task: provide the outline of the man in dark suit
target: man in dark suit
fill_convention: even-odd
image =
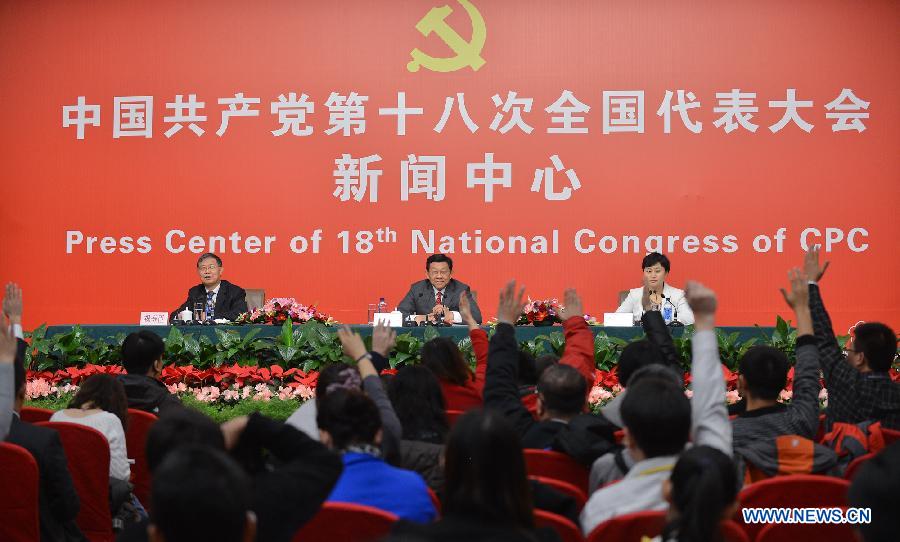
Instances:
[[[188,290],[187,300],[172,313],[172,320],[176,319],[179,313],[186,309],[193,312],[196,303],[200,303],[205,307],[206,320],[219,319],[235,320],[238,315],[248,311],[244,289],[220,278],[223,271],[221,258],[212,253],[207,253],[200,256],[196,267],[202,283]]]
[[[473,318],[480,324],[482,320],[482,316],[475,300],[471,293],[469,286],[452,278],[453,263],[451,258],[442,254],[435,254],[426,259],[426,279],[412,284],[409,291],[398,306],[398,310],[403,314],[405,320],[408,315],[420,315],[432,323],[442,322],[447,324],[463,322],[459,313],[459,301],[462,294],[468,294]]]
[[[66,456],[59,435],[55,430],[37,426],[21,421],[18,415],[25,398],[25,372],[23,364],[23,355],[16,355],[15,366],[15,382],[16,396],[14,408],[15,412],[6,441],[24,448],[32,454],[39,468],[39,519],[42,542],[57,541],[87,541],[75,523],[80,507],[80,502],[69,471]],[[20,341],[19,353],[24,352],[24,341]]]

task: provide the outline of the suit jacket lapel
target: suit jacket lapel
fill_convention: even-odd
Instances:
[[[220,284],[219,290],[216,296],[216,301],[214,309],[214,313],[219,313],[223,308],[226,298],[227,286],[225,281],[221,281]]]

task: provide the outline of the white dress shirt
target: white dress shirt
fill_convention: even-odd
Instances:
[[[669,299],[675,308],[673,316],[677,315],[677,320],[683,324],[689,325],[694,323],[694,316],[686,300],[684,291],[664,283],[663,296]],[[628,295],[624,302],[619,306],[615,312],[620,313],[632,313],[635,321],[639,321],[644,312],[642,303],[643,291],[643,287],[639,287],[630,290]],[[663,306],[667,303],[664,299]]]

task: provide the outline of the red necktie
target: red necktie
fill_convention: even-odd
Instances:
[[[436,304],[441,305],[442,305],[442,292],[438,291],[436,297]]]

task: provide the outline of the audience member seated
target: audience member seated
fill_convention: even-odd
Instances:
[[[532,493],[527,478],[521,442],[515,429],[499,412],[475,410],[463,415],[456,423],[450,433],[446,450],[445,471],[446,484],[442,500],[442,516],[440,520],[428,525],[418,525],[408,522],[398,522],[388,540],[394,541],[481,542],[526,542],[558,540],[556,533],[548,529],[535,530],[533,515]]]
[[[828,394],[828,406],[826,410],[826,430],[830,430],[833,423],[838,422],[854,424],[871,420],[881,421],[882,426],[900,431],[900,383],[893,382],[888,373],[897,354],[897,336],[892,329],[882,323],[867,323],[856,326],[853,342],[846,346],[846,358],[835,337],[831,321],[823,303],[818,284],[828,266],[828,262],[820,267],[818,246],[807,252],[805,263],[805,273],[809,279],[809,302],[820,353],[820,362]]]
[[[39,470],[39,517],[41,537],[41,542],[81,542],[86,540],[76,524],[76,518],[80,509],[80,502],[69,471],[66,456],[59,434],[53,429],[37,426],[21,421],[18,416],[24,402],[26,386],[26,376],[22,358],[16,358],[14,365],[15,397],[13,418],[6,441],[21,446],[30,452],[35,459]],[[15,350],[15,341],[5,326],[0,325],[0,369],[6,365],[5,361]]]
[[[595,460],[590,469],[589,482],[589,492],[592,493],[601,487],[621,479],[629,472],[636,462],[629,447],[619,447],[611,453],[602,456]],[[680,389],[684,386],[681,374],[675,371],[669,366],[658,363],[651,363],[641,367],[630,376],[628,382],[631,387],[646,378],[657,378],[669,381]],[[621,403],[617,409],[617,416],[621,419]],[[626,396],[623,391],[619,394]]]
[[[222,542],[251,542],[256,540],[256,516],[251,510],[251,484],[249,478],[234,461],[222,452],[213,448],[197,446],[183,446],[168,455],[154,471],[152,502],[153,517],[148,528],[148,539],[152,542],[193,542],[203,540]]]
[[[667,523],[662,535],[650,542],[717,542],[721,540],[720,523],[734,516],[739,506],[737,498],[739,486],[731,459],[719,450],[706,446],[696,446],[681,454],[671,473],[671,477],[663,483],[663,493],[668,504]]]
[[[664,509],[666,504],[662,497],[661,484],[668,476],[692,433],[694,445],[709,445],[731,456],[732,445],[731,429],[723,399],[725,388],[715,331],[716,298],[714,293],[699,283],[689,282],[686,289],[687,298],[695,317],[695,332],[692,338],[693,400],[688,400],[681,386],[670,378],[647,376],[630,385],[621,410],[625,428],[625,443],[636,462],[623,479],[593,493],[581,514],[582,529],[586,535],[598,525],[611,518],[633,512]]]
[[[78,391],[66,409],[55,412],[49,421],[74,423],[90,427],[97,430],[107,438],[110,448],[110,478],[128,481],[130,477],[130,466],[126,451],[125,430],[128,421],[127,400],[122,384],[111,375],[97,374],[82,381]]]
[[[833,451],[816,443],[808,449],[808,461],[803,461],[805,472],[785,471],[781,448],[776,442],[776,436],[796,435],[809,440],[814,440],[819,424],[819,396],[820,389],[818,353],[809,306],[807,277],[798,268],[790,271],[791,292],[781,290],[788,304],[795,311],[797,330],[796,353],[797,360],[794,375],[792,400],[788,406],[777,401],[786,384],[790,365],[786,356],[781,350],[770,346],[755,346],[750,348],[739,361],[738,391],[745,401],[745,410],[732,421],[734,452],[746,462],[748,482],[780,473],[826,473],[835,466],[837,459]]]
[[[147,463],[155,482],[156,471],[169,454],[184,447],[198,445],[228,452],[251,479],[250,508],[257,517],[257,539],[261,541],[286,542],[317,512],[333,487],[341,472],[341,462],[338,456],[293,427],[270,419],[257,413],[233,419],[219,426],[203,414],[188,408],[166,410],[148,432],[146,450]],[[147,540],[146,523],[126,529],[117,540],[124,542]]]
[[[383,457],[392,464],[400,464],[400,444],[402,429],[385,391],[376,368],[378,363],[384,363],[383,369],[388,366],[387,359],[396,342],[396,333],[389,327],[383,324],[377,324],[373,329],[372,344],[374,350],[367,352],[362,338],[345,326],[338,330],[337,334],[342,343],[344,354],[357,363],[356,367],[343,363],[330,365],[322,370],[317,381],[315,401],[307,401],[290,416],[286,423],[300,429],[318,441],[317,408],[329,393],[338,389],[362,390],[371,397],[378,407],[381,417],[384,431],[381,444]]]
[[[851,507],[871,509],[871,523],[857,525],[862,542],[895,542],[900,532],[900,516],[897,512],[900,507],[900,442],[895,442],[861,466],[853,480],[848,493],[848,500]]]
[[[157,415],[169,408],[181,406],[181,402],[173,395],[159,379],[163,369],[164,342],[157,334],[150,331],[142,330],[128,335],[122,345],[122,364],[127,374],[117,376],[124,387],[128,402],[128,407],[152,413]]]
[[[0,366],[0,441],[5,439],[9,431],[13,416],[13,408],[16,394],[15,379],[13,363],[16,355],[24,359],[25,342],[21,341],[22,291],[16,283],[8,283],[5,288],[5,293],[2,303],[2,311],[6,321],[0,321]]]
[[[427,368],[417,365],[407,365],[400,368],[387,387],[389,397],[402,427],[401,460],[399,466],[419,473],[433,490],[440,491],[443,485],[443,471],[440,461],[449,427],[446,415],[443,394],[436,376]]]
[[[327,501],[352,503],[374,507],[393,513],[400,518],[425,524],[435,519],[437,513],[431,500],[426,483],[417,473],[391,466],[382,459],[380,443],[382,435],[382,424],[378,409],[372,399],[360,391],[339,389],[328,394],[320,404],[318,412],[318,424],[321,434],[321,441],[331,449],[342,453],[344,469]]]
[[[525,448],[550,449],[567,454],[587,466],[601,455],[614,449],[614,426],[602,416],[584,413],[588,383],[583,374],[570,365],[560,363],[545,370],[537,386],[539,421],[535,420],[523,405],[518,393],[517,376],[519,354],[513,324],[524,306],[524,288],[516,296],[514,280],[501,292],[498,313],[499,323],[491,340],[485,389],[485,408],[497,410],[507,417],[521,436]],[[567,290],[565,297],[565,307],[560,316],[572,326],[584,325],[583,312],[580,299],[574,290]]]

